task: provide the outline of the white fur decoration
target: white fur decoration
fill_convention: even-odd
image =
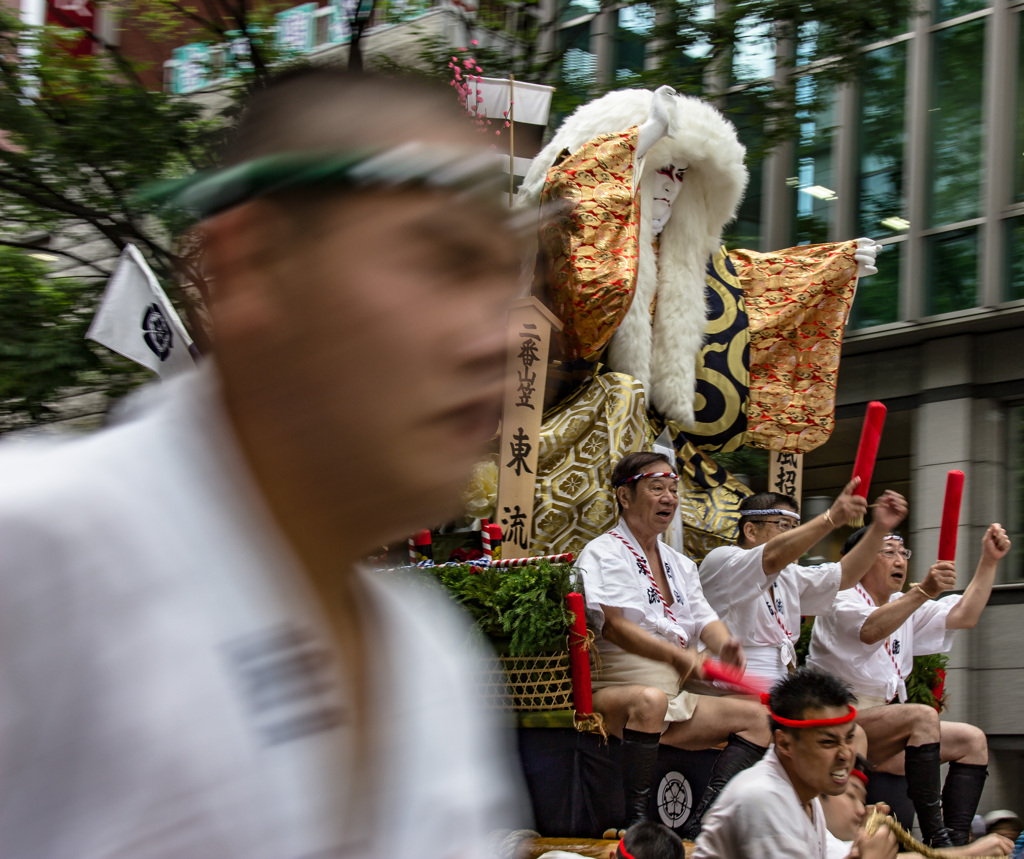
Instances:
[[[668,134],[654,145],[644,159],[639,190],[641,209],[638,276],[634,298],[604,357],[608,367],[642,380],[653,406],[669,418],[685,425],[693,422],[696,359],[703,341],[705,321],[705,274],[707,259],[720,246],[722,229],[734,218],[748,180],[744,164],[745,148],[739,143],[734,126],[716,108],[692,96],[673,97]],[[538,206],[547,171],[562,150],[574,151],[599,134],[622,131],[646,121],[654,94],[646,90],[615,91],[583,106],[570,116],[532,163],[517,197],[518,206]],[[651,206],[657,169],[669,163],[689,165],[684,180],[660,239],[658,259],[652,247]],[[657,307],[652,325],[649,308],[657,293]]]

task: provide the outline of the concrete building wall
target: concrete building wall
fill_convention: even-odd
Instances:
[[[980,541],[988,524],[998,521],[1012,528],[1011,417],[1024,396],[1024,328],[1020,311],[1005,311],[952,324],[922,325],[894,336],[848,335],[838,386],[836,432],[827,444],[805,457],[804,496],[834,496],[850,476],[866,402],[881,399],[889,408],[870,498],[888,486],[906,494],[911,508],[904,532],[915,556],[910,561],[910,580],[920,581],[937,552],[939,524],[948,470],[963,469],[966,479],[957,549],[958,585],[967,585],[980,555]],[[1021,576],[1019,535],[1012,556],[1001,564],[999,583],[977,628],[957,633],[947,675],[948,708],[941,718],[975,723],[987,733],[990,745],[990,776],[980,810],[1002,807],[1024,810],[1024,583]],[[822,556],[836,558],[839,536],[817,550]]]

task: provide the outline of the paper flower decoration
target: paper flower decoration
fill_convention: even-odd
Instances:
[[[496,504],[497,496],[498,469],[496,463],[489,460],[485,460],[476,464],[473,468],[469,482],[463,491],[464,508],[466,516],[472,519],[492,518]]]

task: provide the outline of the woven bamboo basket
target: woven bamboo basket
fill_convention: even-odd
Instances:
[[[500,656],[500,665],[481,679],[481,693],[486,706],[498,709],[510,709],[518,711],[543,711],[572,709],[572,682],[568,651],[523,656]]]

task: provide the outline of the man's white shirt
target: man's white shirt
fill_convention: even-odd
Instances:
[[[748,549],[730,545],[713,549],[700,565],[699,575],[706,599],[731,632],[742,641],[749,671],[772,679],[786,675],[788,665],[796,666],[795,642],[799,639],[801,615],[816,615],[829,611],[841,585],[842,569],[839,563],[829,563],[818,566],[789,565],[776,574],[765,575],[763,568],[764,544]]]
[[[773,745],[761,760],[729,781],[706,816],[691,859],[826,859],[826,832],[823,810],[817,796],[811,802],[811,817],[805,810],[779,758]]]
[[[0,752],[0,822],[4,856],[40,859],[296,859],[317,856],[389,859],[481,855],[487,830],[505,805],[519,801],[492,718],[482,711],[471,680],[478,661],[466,653],[466,626],[444,600],[406,583],[364,574],[370,648],[369,759],[361,763],[354,751],[351,689],[325,620],[298,566],[260,501],[218,409],[213,379],[200,372],[164,384],[157,406],[124,425],[82,440],[55,445],[0,445]]]
[[[680,635],[687,644],[697,642],[705,626],[718,618],[704,596],[695,563],[659,540],[658,547],[665,572],[672,594],[670,611],[675,621],[666,614],[665,606],[654,591],[650,576],[637,557],[644,558],[643,551],[625,523],[621,519],[614,530],[591,540],[579,555],[576,565],[583,578],[589,626],[594,630],[602,651],[615,652],[623,649],[602,638],[600,632],[604,624],[603,604],[621,609],[625,619],[634,623],[647,632],[676,644]]]
[[[849,683],[858,696],[870,696],[889,700],[898,695],[901,701],[906,699],[905,680],[912,670],[914,656],[946,652],[952,647],[955,630],[946,629],[946,618],[961,597],[956,595],[924,603],[887,639],[869,645],[860,640],[860,631],[867,619],[878,608],[864,587],[857,585],[840,593],[829,612],[816,618],[807,661],[809,665],[834,674]],[[897,593],[890,596],[890,602],[900,599],[904,594]]]

